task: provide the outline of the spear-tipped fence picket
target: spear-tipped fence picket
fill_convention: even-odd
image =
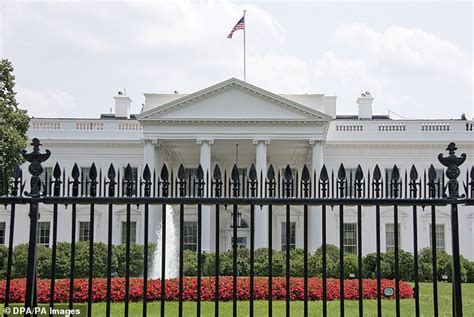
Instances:
[[[420,316],[417,215],[421,209],[430,208],[432,227],[433,291],[434,314],[438,315],[436,256],[436,211],[439,206],[451,206],[452,274],[453,315],[462,317],[462,306],[458,214],[458,205],[474,205],[474,166],[466,169],[465,177],[461,177],[459,167],[466,159],[466,155],[456,156],[456,146],[451,142],[447,148],[449,156],[438,155],[438,161],[448,169],[440,176],[432,164],[427,170],[418,170],[414,165],[404,171],[395,166],[383,175],[378,164],[365,172],[360,165],[349,174],[342,163],[336,171],[329,171],[324,164],[320,170],[312,171],[304,164],[300,177],[287,165],[283,172],[278,171],[270,164],[266,173],[257,171],[254,165],[250,167],[248,175],[242,175],[235,164],[229,173],[216,165],[210,172],[199,165],[193,178],[187,174],[183,165],[179,166],[176,177],[165,163],[158,171],[145,164],[141,176],[135,176],[129,163],[121,176],[112,163],[104,174],[93,162],[88,175],[82,175],[76,163],[69,173],[56,162],[51,175],[43,174],[42,164],[52,154],[48,151],[41,153],[39,139],[33,139],[31,153],[23,152],[24,159],[29,162],[30,192],[25,192],[26,181],[18,165],[8,178],[0,168],[0,203],[10,207],[10,224],[4,307],[9,306],[16,205],[29,205],[29,243],[25,307],[36,307],[36,254],[37,250],[36,231],[41,205],[53,205],[51,288],[50,307],[54,307],[58,213],[58,205],[71,206],[71,241],[69,307],[73,307],[76,229],[76,213],[78,205],[88,205],[90,209],[88,292],[88,317],[92,314],[92,283],[94,255],[94,205],[108,205],[106,315],[111,315],[112,241],[112,220],[114,205],[126,205],[126,222],[125,317],[129,313],[131,205],[143,206],[144,222],[143,293],[146,294],[148,271],[148,229],[150,206],[163,206],[155,211],[162,214],[162,236],[166,237],[166,204],[179,205],[179,316],[183,315],[183,219],[186,205],[197,206],[198,229],[197,258],[197,290],[201,289],[202,265],[201,261],[202,205],[215,206],[215,217],[218,224],[222,206],[233,208],[232,218],[233,238],[233,315],[237,316],[237,250],[238,206],[250,206],[250,316],[254,315],[254,273],[255,221],[256,206],[268,206],[268,314],[272,317],[272,206],[279,205],[286,206],[286,316],[290,315],[290,218],[292,206],[303,206],[304,292],[304,316],[308,315],[308,232],[313,229],[308,222],[309,206],[318,206],[322,223],[322,315],[327,317],[327,272],[326,268],[327,222],[328,207],[339,214],[339,235],[340,315],[344,316],[344,256],[343,218],[345,206],[357,206],[357,239],[359,316],[363,315],[362,262],[362,209],[375,206],[376,273],[377,285],[377,315],[382,316],[380,206],[393,206],[393,223],[398,224],[398,207],[411,206],[413,211],[414,289],[415,315]],[[399,244],[394,244],[396,316],[400,316],[399,267]],[[165,317],[165,273],[166,239],[162,238],[162,254],[160,314]],[[219,248],[215,254],[215,316],[219,315]],[[215,226],[215,245],[220,246],[220,228]],[[201,295],[197,291],[197,315],[201,314]],[[147,297],[143,295],[143,316],[147,311]],[[394,241],[398,241],[398,226],[394,224]],[[461,182],[461,195],[458,178],[464,178]]]

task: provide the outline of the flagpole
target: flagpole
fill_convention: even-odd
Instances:
[[[245,15],[247,10],[243,10],[244,22],[245,23],[244,28],[243,40],[244,54],[244,81],[246,81],[246,31],[247,25],[245,21]]]

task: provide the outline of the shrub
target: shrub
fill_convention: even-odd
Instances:
[[[4,279],[6,278],[7,264],[8,253],[8,249],[6,246],[2,245],[0,245],[0,279]]]
[[[474,281],[474,262],[470,262],[470,261],[461,256],[461,263],[462,267],[466,270],[466,282],[471,283],[473,283]]]
[[[129,273],[131,277],[136,277],[143,276],[143,256],[144,246],[140,244],[131,243],[130,246]],[[113,246],[113,252],[117,262],[117,267],[116,271],[119,276],[125,276],[126,262],[126,245],[124,244]],[[149,258],[148,259],[148,263],[151,267],[153,258],[153,253],[155,249],[155,245],[151,245],[148,249]]]
[[[232,251],[223,251],[225,252],[221,252],[220,261],[220,270],[221,275],[232,275],[233,261],[232,257],[233,259]]]
[[[27,269],[28,255],[28,244],[20,244],[16,246],[15,246],[12,254],[13,260],[12,276],[13,278],[24,277],[26,276]]]
[[[315,254],[310,254],[308,257],[308,275],[312,277],[318,276],[322,276],[322,261],[321,257]]]
[[[67,242],[57,243],[56,278],[70,278],[71,244]],[[89,264],[89,242],[77,242],[75,257],[75,278],[88,278]],[[26,277],[28,253],[28,244],[20,244],[13,249],[13,257],[12,278]],[[94,243],[93,277],[105,277],[107,270],[107,245],[103,243]],[[130,277],[143,277],[143,245],[131,244],[130,248]],[[50,278],[51,270],[51,249],[44,246],[39,246],[37,256],[37,271],[40,278]],[[419,251],[419,277],[420,281],[432,282],[431,248],[426,248]],[[112,275],[125,276],[126,257],[125,252],[125,245],[117,245],[112,247]],[[400,250],[399,255],[399,275],[401,280],[413,281],[413,257],[411,253]],[[339,278],[339,250],[336,246],[327,245],[327,254],[326,270],[328,278]],[[304,265],[304,253],[302,249],[293,249],[290,253],[290,273],[292,277],[303,277]],[[268,276],[268,248],[255,249],[254,264],[255,276]],[[443,251],[437,253],[438,281],[444,275],[448,275],[448,282],[452,277],[452,257]],[[308,254],[308,277],[322,276],[322,247],[313,254]],[[274,277],[284,277],[286,273],[286,252],[273,250],[272,271]],[[248,276],[250,272],[250,250],[240,247],[237,251],[237,267],[239,276]],[[381,278],[394,279],[394,252],[381,253]],[[184,250],[184,276],[197,276],[197,253],[189,250]],[[233,250],[220,252],[220,276],[229,276],[233,274]],[[376,278],[376,253],[371,253],[363,257],[363,278]],[[202,253],[202,276],[215,276],[215,253]],[[463,282],[474,282],[474,263],[461,256],[461,277]],[[357,278],[358,268],[357,256],[352,254],[344,254],[344,277],[348,278],[350,273],[354,273]],[[6,272],[7,250],[6,246],[0,246],[0,279],[5,278]],[[149,267],[152,266],[156,244],[149,244],[148,259]]]
[[[413,256],[408,252],[401,250],[399,252],[399,275],[400,279],[405,280],[412,280],[413,274]],[[383,278],[394,279],[395,277],[395,256],[393,252],[381,253],[381,275]]]
[[[193,251],[189,250],[184,250],[183,255],[184,253],[183,260],[183,272],[185,276],[196,276],[197,274],[197,253]]]
[[[277,276],[281,277],[285,276],[286,266],[285,262],[286,258],[285,257],[285,253],[282,251],[274,251],[274,253],[272,259],[272,270],[273,276]]]
[[[326,246],[326,253],[327,261],[338,262],[339,260],[339,248],[334,245],[328,244]],[[322,247],[319,247],[316,251],[316,255],[318,255],[322,257]]]
[[[376,270],[377,266],[376,259],[376,253],[368,253],[363,259],[363,277],[366,278],[376,278]]]
[[[56,277],[59,278],[68,278],[70,273],[71,250],[71,244],[66,242],[61,242],[57,244],[56,257]]]
[[[304,275],[304,254],[303,249],[292,249],[290,252],[290,273],[292,277],[303,277]]]
[[[438,251],[436,255],[437,265],[437,279],[441,280],[443,275],[446,275],[449,283],[452,279],[452,256],[448,254],[444,251]],[[419,264],[420,268],[420,280],[432,282],[432,252],[430,248],[425,248],[420,251],[419,259],[420,258]],[[465,259],[461,255],[461,282],[468,282],[472,277],[473,273],[473,269],[469,261]]]
[[[254,269],[255,275],[260,276],[268,276],[268,249],[257,249],[255,252],[254,265]]]
[[[333,245],[329,244],[326,247],[326,267],[327,277],[335,278],[339,278],[339,248]],[[318,268],[317,273],[318,277],[322,275],[322,246],[316,250],[315,255],[320,259]]]
[[[414,262],[413,256],[411,253],[403,250],[400,250],[399,257],[399,273],[400,279],[405,280],[413,280],[413,271],[414,273],[413,260]]]
[[[36,268],[38,277],[41,278],[50,278],[51,276],[51,257],[52,257],[51,253],[51,249],[45,246],[41,245],[37,247],[37,264]]]
[[[358,269],[358,258],[356,255],[352,254],[346,254],[344,257],[344,278],[349,278],[351,272],[352,273],[353,273],[355,277],[357,277]]]

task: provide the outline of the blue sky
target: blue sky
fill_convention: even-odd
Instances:
[[[238,31],[230,41],[225,37],[241,16],[243,9],[247,9],[247,79],[251,83],[277,93],[321,93],[338,96],[338,114],[357,113],[355,101],[361,92],[369,90],[375,98],[374,113],[386,114],[389,109],[407,118],[459,118],[462,112],[473,117],[473,4],[469,2],[301,2],[267,1],[263,2],[177,1],[170,2],[142,1],[68,1],[7,1],[0,2],[0,55],[13,61],[17,80],[18,100],[33,116],[96,117],[101,113],[107,113],[113,104],[112,96],[124,88],[133,101],[132,112],[138,112],[144,100],[143,92],[171,93],[175,90],[189,93],[231,77],[242,78],[242,31]]]

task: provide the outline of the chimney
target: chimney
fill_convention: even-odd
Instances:
[[[130,105],[132,101],[128,96],[126,96],[121,92],[119,92],[117,96],[114,97],[115,103],[115,117],[121,118],[125,118],[129,119],[130,117]]]
[[[323,108],[325,113],[333,118],[336,118],[336,112],[337,106],[336,102],[337,100],[337,96],[324,96],[323,99]]]
[[[360,95],[362,96],[357,99],[358,109],[358,118],[361,119],[371,119],[372,117],[372,104],[374,99],[369,92],[365,92]]]

